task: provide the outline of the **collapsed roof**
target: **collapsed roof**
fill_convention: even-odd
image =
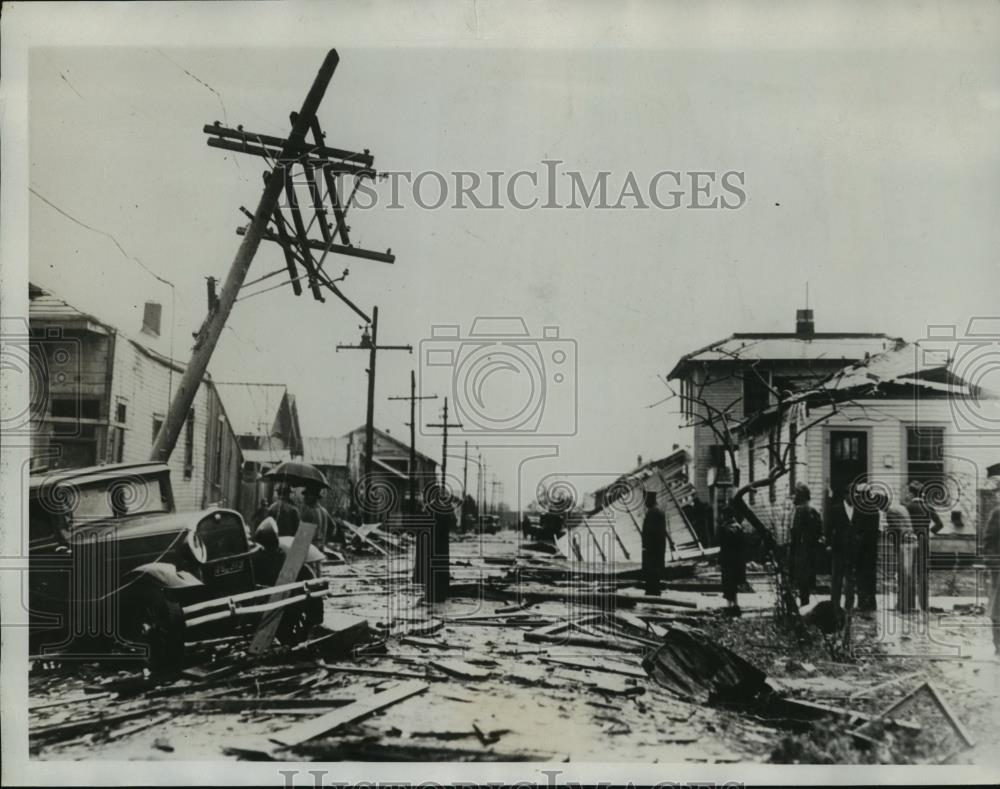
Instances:
[[[641,561],[642,541],[641,529],[645,511],[645,492],[654,492],[657,496],[657,503],[666,515],[668,561],[696,558],[713,554],[717,549],[707,549],[702,546],[684,508],[694,502],[694,489],[687,478],[686,468],[691,457],[683,450],[679,450],[664,458],[643,465],[595,493],[595,509],[576,523],[568,524],[567,532],[557,542],[560,551],[569,558],[581,561],[611,564],[628,563],[633,565]]]

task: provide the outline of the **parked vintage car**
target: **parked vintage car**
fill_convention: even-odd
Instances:
[[[302,641],[322,619],[326,581],[320,577],[321,552],[311,545],[301,572],[293,583],[273,588],[293,540],[266,528],[258,530],[256,542],[239,512],[219,507],[190,512],[175,511],[168,465],[141,462],[63,470],[32,475],[29,485],[29,619],[33,653],[38,654],[65,651],[103,656],[111,646],[143,647],[151,667],[166,667],[183,662],[186,643],[230,636],[255,629],[267,611],[284,608],[276,638],[285,644]]]

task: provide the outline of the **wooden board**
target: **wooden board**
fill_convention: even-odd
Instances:
[[[276,586],[293,583],[297,580],[307,556],[317,528],[316,523],[302,522],[297,530],[275,583]],[[253,656],[259,655],[270,647],[281,621],[285,609],[279,608],[265,614],[262,618],[247,653]],[[285,591],[272,596],[268,602],[277,602],[288,595]]]
[[[281,745],[292,746],[329,733],[346,724],[360,720],[401,701],[424,692],[430,686],[420,681],[409,681],[401,683],[381,692],[310,720],[304,721],[288,728],[268,735],[268,739]]]
[[[473,680],[480,680],[489,678],[492,674],[488,671],[461,660],[453,659],[438,659],[430,661],[431,666],[449,675],[460,679]]]

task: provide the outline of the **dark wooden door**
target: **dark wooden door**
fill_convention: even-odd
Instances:
[[[836,430],[830,432],[830,486],[834,500],[840,500],[847,486],[851,483],[862,480],[868,473],[867,433],[864,431]]]

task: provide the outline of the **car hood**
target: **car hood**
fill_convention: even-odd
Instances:
[[[75,523],[72,528],[73,531],[86,527],[105,527],[114,528],[118,537],[178,533],[194,528],[202,519],[216,512],[233,512],[233,511],[215,507],[201,510],[164,513],[152,513],[129,516],[119,519]]]

